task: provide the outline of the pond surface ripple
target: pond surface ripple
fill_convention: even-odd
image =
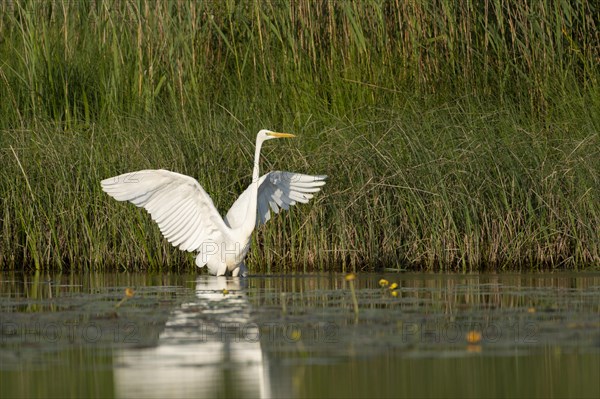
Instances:
[[[357,274],[355,282],[358,314],[354,312],[352,294],[344,275],[255,276],[243,279],[190,274],[0,274],[0,383],[3,397],[420,397],[600,397],[600,273],[571,273],[475,274]]]

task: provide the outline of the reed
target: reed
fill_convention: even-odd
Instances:
[[[6,268],[191,269],[191,257],[168,246],[148,216],[135,207],[114,202],[100,191],[100,179],[143,168],[166,168],[196,177],[224,212],[250,181],[254,133],[264,127],[298,133],[299,140],[265,149],[263,167],[330,175],[330,181],[312,203],[277,217],[257,233],[249,261],[255,271],[364,270],[384,266],[428,269],[575,268],[600,266],[599,218],[600,38],[595,2],[545,1],[536,3],[495,1],[277,1],[242,2],[58,1],[13,1],[0,3],[0,164],[0,232],[0,266]]]

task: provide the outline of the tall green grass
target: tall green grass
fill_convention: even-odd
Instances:
[[[600,137],[600,42],[598,10],[593,2],[419,1],[262,1],[253,2],[17,1],[0,3],[0,164],[0,231],[0,265],[5,268],[192,268],[191,257],[171,248],[145,213],[131,205],[118,204],[100,191],[100,179],[141,168],[165,168],[197,177],[223,212],[250,181],[254,135],[261,127],[298,133],[298,140],[265,145],[262,170],[279,169],[330,175],[329,182],[309,206],[298,206],[258,230],[249,261],[253,271],[367,269],[381,266],[463,270],[529,267],[577,267],[600,266]]]

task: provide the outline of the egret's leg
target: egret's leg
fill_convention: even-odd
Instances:
[[[227,266],[225,263],[221,263],[223,264],[219,265],[216,275],[218,276],[222,276],[226,275],[227,270]]]
[[[241,277],[247,277],[248,273],[248,270],[244,262],[242,262],[238,267],[236,270],[237,274],[235,275],[239,275]]]
[[[247,277],[248,271],[248,270],[244,262],[241,262],[232,272],[232,276],[235,277],[239,277],[237,276],[243,277]]]

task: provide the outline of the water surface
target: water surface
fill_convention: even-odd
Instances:
[[[359,315],[354,312],[352,294],[344,275],[255,276],[245,279],[188,274],[155,275],[141,274],[32,274],[0,274],[0,387],[3,397],[306,397],[600,397],[600,273],[476,274],[359,274],[354,282]],[[378,284],[382,278],[399,285],[395,291]],[[133,296],[127,297],[126,288],[134,289]]]

